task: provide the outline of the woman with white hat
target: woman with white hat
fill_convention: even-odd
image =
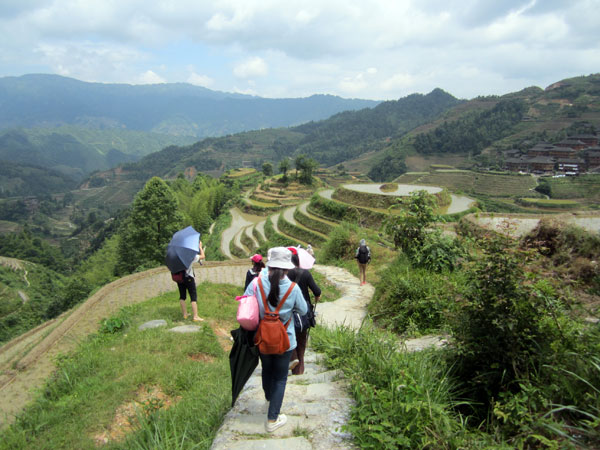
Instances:
[[[260,357],[262,369],[262,385],[268,405],[267,421],[265,425],[267,432],[272,432],[284,425],[287,421],[287,417],[280,412],[285,392],[291,353],[297,347],[294,324],[286,327],[287,335],[290,344],[288,350],[281,354],[266,354],[260,353]],[[287,272],[295,267],[291,260],[292,252],[284,247],[276,247],[269,250],[270,257],[266,265],[269,272],[261,272],[259,279],[263,287],[269,310],[274,312],[292,284],[287,276]],[[293,310],[304,316],[307,311],[307,306],[300,288],[296,284],[287,297],[279,310],[279,319],[285,325],[293,322],[292,317]],[[261,291],[257,288],[256,292],[259,308],[261,321],[265,315],[265,309]],[[247,287],[245,295],[253,295],[253,288],[252,284]]]

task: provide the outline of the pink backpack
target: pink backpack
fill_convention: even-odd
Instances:
[[[254,295],[246,296],[237,296],[236,299],[239,303],[236,317],[238,322],[242,328],[248,331],[253,331],[258,328],[259,320],[259,310],[258,301],[256,297],[256,291],[257,277],[252,281],[253,291]]]

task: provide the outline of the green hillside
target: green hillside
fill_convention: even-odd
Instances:
[[[343,98],[329,95],[314,95],[308,98],[270,99],[215,91],[185,83],[172,83],[145,85],[90,83],[55,75],[31,74],[18,77],[0,77],[0,129],[20,127],[54,127],[62,125],[77,125],[92,129],[125,129],[201,138],[211,136],[220,136],[255,129],[296,125],[313,120],[323,119],[342,111],[360,109],[377,105],[378,101]]]
[[[74,179],[80,180],[93,171],[109,169],[123,163],[135,161],[148,154],[159,151],[169,145],[184,145],[193,142],[195,138],[113,128],[103,130],[91,129],[75,126],[64,126],[56,128],[11,129],[0,132],[0,160],[22,164],[33,164],[58,171]]]
[[[389,165],[397,165],[411,155],[425,155],[432,158],[448,156],[461,156],[466,162],[464,167],[480,164],[484,166],[493,165],[501,158],[501,151],[513,148],[526,149],[540,141],[557,142],[572,134],[596,132],[600,127],[600,73],[558,81],[544,90],[534,87],[502,96],[480,97],[455,107],[426,125],[416,128],[406,135],[390,141],[384,150],[370,156],[371,168],[370,177],[379,180],[392,179],[399,174],[388,171]],[[409,166],[408,170],[419,170]]]
[[[249,165],[259,169],[264,161],[277,162],[286,157],[294,158],[300,155],[307,155],[323,165],[334,165],[361,154],[367,150],[384,148],[389,140],[402,135],[417,126],[433,120],[452,107],[463,102],[436,88],[428,95],[414,94],[396,101],[383,102],[375,108],[341,113],[328,119],[291,128],[270,129],[240,133],[220,138],[207,138],[193,145],[184,147],[170,147],[146,157],[136,163],[124,165],[124,172],[136,179],[145,179],[155,175],[167,177],[188,169],[217,175],[228,169]]]

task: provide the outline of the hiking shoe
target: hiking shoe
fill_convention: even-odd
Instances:
[[[275,422],[271,422],[267,419],[266,426],[266,431],[270,433],[283,426],[287,423],[287,417],[283,414],[279,414],[277,419]]]
[[[299,362],[300,361],[296,359],[296,360],[291,361],[289,365],[289,370],[292,370],[298,366]]]

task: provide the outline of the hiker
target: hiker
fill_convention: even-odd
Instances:
[[[360,286],[366,284],[366,271],[367,265],[371,259],[371,255],[370,248],[366,244],[365,239],[361,239],[360,244],[356,251],[355,257],[357,260],[359,271]]]
[[[311,245],[312,244],[308,244],[306,249],[309,254],[314,257],[314,251]]]
[[[251,258],[253,264],[252,268],[247,271],[246,276],[244,289],[246,289],[253,279],[257,277],[265,266],[262,255],[258,254],[254,254]]]
[[[184,320],[188,317],[186,302],[186,291],[189,293],[193,316],[193,321],[203,321],[205,320],[198,315],[197,298],[197,293],[195,279],[195,274],[193,268],[194,263],[205,259],[204,249],[201,241],[199,241],[199,254],[195,256],[193,260],[185,271],[183,282],[177,284],[180,296],[180,303]]]
[[[267,432],[272,432],[284,425],[287,421],[285,414],[280,414],[286,386],[289,366],[292,352],[296,347],[295,327],[289,323],[292,319],[292,312],[296,311],[302,315],[306,314],[307,306],[299,286],[295,285],[279,310],[279,318],[282,323],[287,326],[287,336],[289,340],[289,349],[281,354],[259,354],[262,368],[262,386],[268,406],[267,420],[265,427]],[[292,254],[286,247],[276,247],[269,250],[270,257],[266,265],[268,271],[260,273],[259,280],[263,287],[269,310],[274,312],[281,299],[285,296],[292,284],[287,276],[288,270],[293,269],[294,265],[291,261]],[[265,316],[265,309],[260,287],[257,291],[257,296],[261,322]],[[253,287],[251,283],[245,291],[245,295],[253,295]],[[262,325],[259,324],[259,332]]]
[[[314,280],[312,275],[309,270],[300,268],[299,258],[296,249],[289,248],[292,252],[292,256],[291,260],[295,267],[288,272],[288,278],[292,281],[296,282],[300,288],[307,304],[308,312],[303,316],[298,316],[300,324],[295,322],[297,347],[292,353],[291,358],[290,369],[293,375],[300,375],[304,373],[304,355],[307,343],[309,327],[315,327],[314,308],[310,300],[309,288],[312,292],[315,300],[315,306],[318,302],[321,295],[321,290]]]

